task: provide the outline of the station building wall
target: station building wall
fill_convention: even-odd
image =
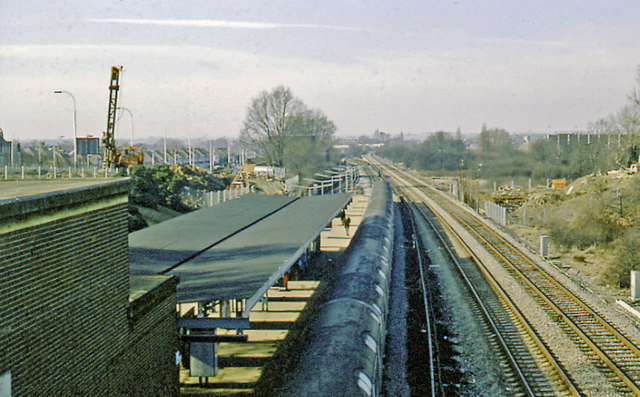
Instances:
[[[177,346],[177,329],[175,315],[175,280],[166,280],[160,284],[165,290],[159,302],[154,302],[132,322],[131,316],[130,283],[128,267],[127,210],[128,181],[120,181],[65,191],[45,193],[15,200],[0,200],[0,374],[5,390],[9,383],[12,396],[109,395],[114,389],[130,395],[169,395],[177,393],[177,373],[174,356]],[[124,383],[129,375],[141,375],[134,383]],[[158,359],[168,359],[168,363],[158,364]]]

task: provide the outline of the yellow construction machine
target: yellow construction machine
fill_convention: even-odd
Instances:
[[[111,70],[111,75],[109,87],[110,94],[109,97],[107,128],[103,133],[102,144],[104,147],[104,153],[103,168],[125,168],[137,165],[142,165],[144,161],[144,155],[140,148],[135,146],[127,146],[123,147],[121,153],[117,148],[115,144],[115,130],[117,106],[119,87],[119,77],[122,66],[116,67],[115,65]]]

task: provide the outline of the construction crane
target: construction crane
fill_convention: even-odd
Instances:
[[[139,147],[131,146],[124,146],[121,153],[117,148],[115,142],[115,130],[119,85],[119,79],[122,66],[116,67],[115,65],[111,70],[109,89],[110,93],[109,98],[107,126],[106,131],[103,132],[102,144],[104,147],[104,153],[103,168],[117,168],[122,167],[126,168],[135,165],[141,165],[144,161],[144,156]]]

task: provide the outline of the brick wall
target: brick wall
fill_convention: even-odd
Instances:
[[[123,203],[61,219],[15,230],[1,235],[0,257],[3,261],[0,276],[0,320],[3,330],[0,342],[0,373],[9,367],[12,375],[12,389],[21,391],[20,395],[87,394],[98,393],[106,387],[108,380],[107,364],[119,347],[123,346],[128,332],[126,319],[128,303],[127,204]]]
[[[130,319],[126,189],[106,199],[81,204],[63,217],[59,216],[60,211],[40,205],[34,212],[19,217],[18,224],[0,219],[0,376],[10,371],[12,394],[22,396],[84,395],[112,395],[111,390],[130,395],[168,395],[177,387],[174,355],[177,348],[177,335],[175,321],[175,282],[168,286],[167,292],[132,323]],[[0,202],[0,213],[12,213],[11,203]],[[131,384],[128,374],[142,376],[137,384]],[[88,197],[82,192],[75,192],[78,197]]]
[[[175,282],[173,282],[173,293],[160,302],[155,304],[150,310],[144,312],[144,316],[131,322],[130,344],[117,359],[112,368],[114,382],[110,386],[109,395],[150,396],[169,396],[178,394],[179,375],[177,366],[175,364],[175,353],[178,349]]]

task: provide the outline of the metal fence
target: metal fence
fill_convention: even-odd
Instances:
[[[238,198],[247,194],[254,193],[255,189],[248,187],[242,187],[238,189],[223,190],[206,192],[184,192],[183,199],[191,208],[206,208],[214,206],[229,200],[232,200]]]
[[[108,178],[119,174],[118,170],[110,170],[99,167],[44,167],[10,166],[6,165],[0,168],[0,179],[7,180],[61,179],[82,178],[90,178],[94,179],[103,178]]]
[[[483,200],[484,204],[484,208],[486,215],[492,219],[496,222],[502,225],[506,226],[507,222],[507,213],[506,208],[487,200]]]
[[[569,206],[564,206],[548,211],[547,208],[529,208],[524,206],[509,214],[509,224],[516,224],[528,226],[545,225],[550,218],[555,217],[559,217],[563,219],[567,219],[569,215]]]

